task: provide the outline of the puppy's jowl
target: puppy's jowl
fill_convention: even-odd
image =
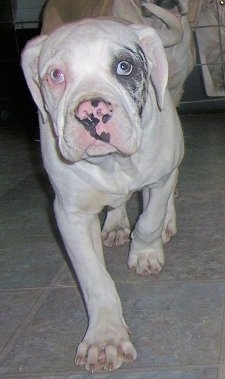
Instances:
[[[49,36],[40,36],[27,43],[22,55],[22,65],[28,85],[39,110],[42,153],[44,164],[55,192],[54,208],[58,226],[81,286],[88,310],[89,326],[85,335],[78,347],[75,360],[77,365],[84,365],[87,370],[94,371],[103,368],[111,370],[118,368],[122,363],[136,359],[136,351],[130,340],[128,329],[123,317],[121,303],[114,284],[105,267],[102,242],[109,246],[122,244],[128,240],[130,232],[125,206],[134,191],[143,189],[143,211],[132,233],[128,263],[129,268],[141,275],[159,273],[164,265],[163,243],[176,233],[176,217],[174,205],[174,190],[177,179],[178,166],[183,156],[183,138],[179,120],[167,89],[168,67],[162,42],[152,28],[138,25],[124,25],[111,20],[89,19],[61,27]],[[110,207],[101,233],[98,213],[106,206]]]

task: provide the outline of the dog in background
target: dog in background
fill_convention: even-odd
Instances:
[[[202,69],[206,92],[207,96],[225,96],[225,89],[224,85],[225,81],[225,50],[224,46],[225,40],[225,2],[214,0],[201,0],[201,9],[199,13],[196,31],[196,35],[197,39]]]
[[[182,36],[177,43],[166,47],[166,52],[169,68],[169,74],[168,87],[174,102],[175,106],[179,106],[180,101],[183,93],[183,88],[185,81],[193,69],[196,61],[196,54],[195,45],[192,32],[188,18],[188,10],[189,0],[146,0],[142,2],[144,16],[151,18],[151,25],[158,33],[161,29],[161,35],[168,33],[168,25],[158,11],[155,17],[151,15],[152,12],[150,4],[152,3],[166,10],[174,16],[180,22],[182,30]]]

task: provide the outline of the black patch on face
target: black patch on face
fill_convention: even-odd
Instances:
[[[147,61],[144,53],[141,47],[137,43],[133,49],[126,47],[120,51],[114,57],[111,68],[112,73],[116,78],[120,84],[122,84],[129,94],[138,108],[138,112],[141,117],[143,109],[146,102],[147,94],[147,90],[148,70]],[[127,62],[132,66],[132,70],[130,74],[126,75],[118,74],[118,65],[122,62]]]

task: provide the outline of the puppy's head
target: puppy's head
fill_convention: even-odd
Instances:
[[[159,111],[163,108],[164,96],[168,78],[168,69],[167,60],[161,40],[152,28],[139,25],[127,25],[115,21],[103,19],[87,19],[76,23],[69,24],[57,30],[49,36],[40,36],[28,42],[22,54],[22,67],[29,87],[33,97],[42,115],[43,122],[51,120],[57,137],[60,150],[64,158],[74,162],[87,157],[115,153],[130,155],[136,152],[140,148],[146,112],[151,119],[151,112]]]

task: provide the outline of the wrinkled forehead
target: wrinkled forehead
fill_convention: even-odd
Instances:
[[[106,49],[115,48],[123,48],[124,46],[131,48],[137,45],[139,40],[137,34],[127,25],[122,24],[109,20],[98,20],[84,20],[80,22],[68,25],[57,30],[47,38],[43,45],[39,59],[40,65],[44,65],[48,60],[60,55],[62,56],[65,54],[70,55],[75,51],[82,50],[91,60],[90,52],[93,54],[95,50],[97,55]]]

